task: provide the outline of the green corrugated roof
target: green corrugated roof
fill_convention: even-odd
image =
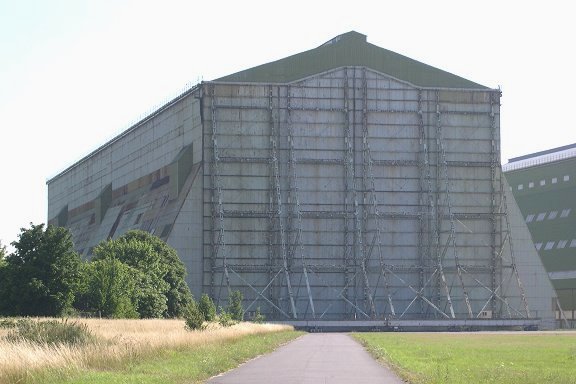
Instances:
[[[368,43],[365,35],[352,31],[347,33],[340,35],[317,48],[297,54],[272,62],[258,66],[217,79],[214,81],[235,82],[288,83],[337,68],[349,66],[360,66],[369,68],[421,87],[484,89],[488,88],[463,78],[399,54]]]

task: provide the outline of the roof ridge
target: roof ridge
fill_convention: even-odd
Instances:
[[[369,68],[397,79],[405,81],[417,87],[433,88],[479,89],[486,90],[490,88],[400,54],[367,42],[367,36],[355,31],[351,31],[335,37],[318,47],[225,76],[214,80],[219,82],[266,83],[290,83],[337,68],[359,66]]]
[[[318,47],[320,47],[327,46],[333,44],[339,43],[343,40],[350,40],[352,39],[360,41],[367,42],[367,35],[362,34],[353,30],[346,33],[338,35]]]

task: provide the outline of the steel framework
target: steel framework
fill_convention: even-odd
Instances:
[[[250,84],[215,82],[202,83],[201,91],[204,144],[204,287],[223,306],[231,290],[242,290],[248,315],[258,307],[271,320],[408,320],[529,319],[531,315],[516,264],[499,161],[499,90],[437,89],[419,88],[364,67],[345,67],[289,84]]]

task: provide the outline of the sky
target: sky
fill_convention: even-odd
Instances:
[[[570,144],[576,143],[576,129],[573,120],[576,60],[573,45],[576,28],[569,2],[561,0],[515,2],[492,0],[477,1],[425,0],[286,1],[282,2],[246,0],[241,1],[53,0],[0,0],[0,244],[7,245],[17,239],[20,229],[47,222],[47,192],[46,181],[123,131],[189,86],[314,48],[340,34],[353,30],[366,35],[369,42],[492,88],[501,88],[501,157],[504,164],[509,158]]]

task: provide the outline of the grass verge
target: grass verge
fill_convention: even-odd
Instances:
[[[84,324],[94,337],[90,343],[76,344],[33,342],[24,338],[6,338],[13,328],[0,330],[0,384],[63,383],[155,383],[186,383],[199,381],[214,374],[227,370],[252,357],[269,351],[300,334],[296,332],[289,325],[241,323],[228,327],[221,327],[217,324],[210,324],[205,331],[186,331],[183,320],[123,320],[77,319],[78,324]],[[139,377],[144,372],[148,378]],[[41,322],[47,319],[36,319]]]
[[[576,383],[576,332],[519,333],[357,333],[352,335],[363,344],[373,356],[396,371],[403,379],[415,384],[442,383],[499,383],[520,384],[541,383],[572,384]]]
[[[58,372],[47,372],[35,382],[50,384],[62,383],[73,384],[77,383],[96,384],[123,384],[132,383],[137,384],[200,383],[211,377],[234,368],[246,361],[259,355],[270,352],[279,346],[297,337],[302,333],[291,331],[283,331],[272,333],[246,336],[216,344],[209,344],[197,346],[193,348],[180,348],[173,350],[161,350],[154,356],[150,356],[137,362],[133,362],[127,366],[110,370],[88,370],[72,373],[68,372],[64,375]]]

